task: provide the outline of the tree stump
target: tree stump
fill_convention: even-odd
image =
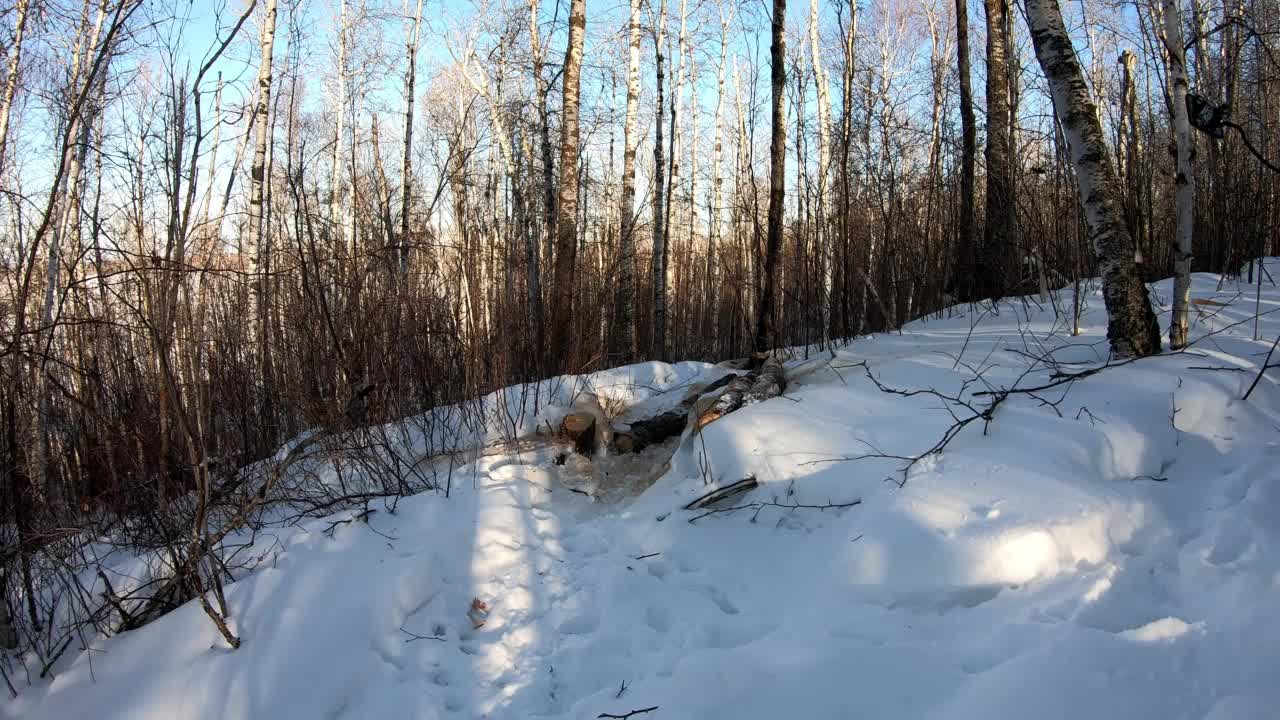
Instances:
[[[577,452],[587,456],[593,455],[597,448],[596,439],[596,419],[593,414],[584,412],[567,414],[562,424],[562,432],[572,441]]]

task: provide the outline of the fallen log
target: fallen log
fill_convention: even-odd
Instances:
[[[786,387],[785,373],[780,363],[771,359],[764,362],[759,369],[748,374],[736,377],[727,387],[724,392],[713,400],[695,403],[695,428],[699,430],[714,421],[741,408],[781,395]]]
[[[754,381],[753,376],[749,375],[736,376],[718,396],[710,396],[704,395],[702,401],[695,403],[696,421],[695,428],[699,429],[713,421],[742,407]]]
[[[781,395],[785,390],[787,383],[783,366],[776,359],[759,357],[741,361],[756,366],[748,373],[728,373],[705,385],[692,385],[678,407],[650,417],[632,421],[628,428],[612,428],[614,450],[620,452],[639,452],[645,448],[682,434],[691,421],[696,431],[713,421],[744,407]],[[568,426],[570,415],[566,419],[565,433],[578,437]],[[584,417],[581,432],[587,433]]]
[[[695,384],[691,386],[677,407],[648,418],[644,418],[631,422],[627,429],[613,428],[614,448],[619,452],[639,452],[650,445],[659,444],[672,437],[678,436],[684,432],[689,420],[690,408],[694,408],[701,399],[715,396],[739,376],[731,373],[720,377],[708,384]]]
[[[775,361],[769,361],[764,364],[753,382],[744,399],[744,405],[748,405],[763,401],[782,394],[786,387],[786,379],[782,366]]]
[[[687,425],[688,413],[685,408],[679,408],[659,414],[653,417],[632,422],[628,430],[623,431],[619,430],[614,432],[614,445],[619,452],[639,452],[647,446],[660,443],[671,437],[680,435]]]

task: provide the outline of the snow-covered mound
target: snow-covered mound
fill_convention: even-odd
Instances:
[[[262,566],[226,589],[241,649],[230,651],[195,603],[61,662],[53,680],[26,686],[0,715],[27,718],[593,718],[655,708],[637,718],[1168,718],[1259,719],[1276,717],[1280,689],[1280,368],[1242,401],[1280,328],[1280,290],[1263,288],[1259,341],[1254,338],[1252,287],[1217,291],[1217,277],[1196,276],[1192,296],[1226,304],[1198,304],[1190,351],[1123,364],[1067,383],[1062,376],[1106,363],[1105,318],[1098,294],[1090,294],[1080,336],[1033,298],[920,323],[843,347],[833,361],[796,358],[787,394],[727,415],[683,442],[666,474],[637,498],[597,504],[561,486],[553,448],[480,456],[464,468],[449,499],[430,493],[403,499],[397,509],[323,532],[350,513],[257,537]],[[680,509],[706,490],[750,475],[761,483],[755,490],[698,512]],[[940,453],[926,455],[955,423],[987,408],[997,392],[1014,387],[990,416],[968,422]],[[645,401],[712,369],[683,364]],[[475,599],[488,608],[480,628],[467,615]],[[654,364],[611,372],[654,374]],[[937,390],[903,397],[887,390]]]

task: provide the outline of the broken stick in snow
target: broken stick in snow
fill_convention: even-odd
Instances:
[[[596,718],[608,718],[620,720],[625,720],[634,716],[651,712],[658,709],[658,706],[651,706],[653,707],[644,708],[631,711],[621,715],[617,714],[603,713],[599,714]]]
[[[698,509],[729,497],[745,492],[754,488],[758,485],[757,479],[752,475],[727,486],[714,490],[699,497],[684,506],[686,510]]]

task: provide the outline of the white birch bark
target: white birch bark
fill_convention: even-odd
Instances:
[[[336,235],[342,235],[338,229],[341,218],[341,205],[342,199],[339,193],[347,107],[347,41],[348,31],[347,0],[340,0],[340,13],[337,31],[338,38],[337,73],[337,91],[335,140],[331,160],[329,194],[329,226]]]
[[[820,299],[821,347],[826,348],[830,343],[832,276],[830,245],[827,221],[827,210],[829,195],[828,171],[830,166],[830,133],[831,103],[827,76],[822,65],[818,21],[818,0],[810,0],[809,35],[812,65],[817,89],[818,117],[818,156],[816,221],[818,261],[821,286]]]
[[[255,276],[254,298],[260,356],[269,362],[270,351],[267,345],[270,337],[267,314],[269,279],[261,274],[270,260],[270,249],[264,241],[264,219],[267,158],[271,136],[269,118],[271,95],[273,53],[276,22],[276,0],[266,0],[262,25],[259,39],[260,61],[257,82],[257,108],[255,112],[255,147],[250,172],[250,193],[245,250],[251,254]],[[264,361],[264,380],[268,381],[266,367]]]
[[[2,176],[5,164],[8,130],[12,105],[16,96],[21,60],[21,54],[29,12],[31,0],[18,0],[16,7],[15,34],[10,53],[3,94],[0,98],[0,174]]]
[[[1175,142],[1175,204],[1176,212],[1173,307],[1169,330],[1170,349],[1176,350],[1187,346],[1188,317],[1195,197],[1195,189],[1192,165],[1192,137],[1186,102],[1189,87],[1182,29],[1182,14],[1179,0],[1163,0],[1163,40],[1166,51],[1168,81],[1171,98],[1171,120]]]
[[[717,96],[714,114],[711,168],[711,193],[708,211],[708,243],[706,261],[707,290],[705,300],[709,316],[709,326],[705,332],[712,348],[717,348],[719,324],[719,313],[718,300],[722,294],[719,287],[716,256],[721,234],[722,185],[723,181],[723,121],[725,101],[725,75],[728,50],[728,30],[731,14],[727,15],[721,6],[721,34],[717,73]]]
[[[1133,258],[1133,241],[1123,220],[1120,190],[1083,72],[1077,59],[1057,0],[1026,0],[1027,17],[1037,57],[1049,83],[1055,111],[1061,123],[1075,171],[1079,199],[1084,212],[1089,237],[1098,259],[1098,268],[1103,280],[1103,295],[1109,318],[1108,335],[1113,355],[1120,358],[1149,355],[1159,352],[1161,346],[1159,329],[1148,299],[1146,288],[1138,275]]]

